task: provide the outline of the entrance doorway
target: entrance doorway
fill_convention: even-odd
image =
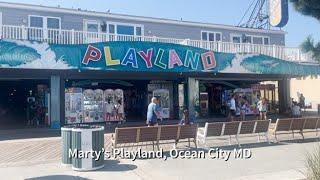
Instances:
[[[36,127],[48,125],[49,121],[48,117],[49,117],[48,111],[49,103],[49,80],[24,80],[20,79],[18,80],[9,80],[11,81],[1,80],[0,83],[0,122],[1,128],[7,129],[8,128],[22,128],[27,126],[31,126]]]

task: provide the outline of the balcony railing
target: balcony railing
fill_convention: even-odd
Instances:
[[[233,53],[241,53],[262,54],[290,61],[302,63],[313,63],[315,62],[310,54],[302,53],[301,49],[275,45],[267,45],[243,43],[221,42],[212,42],[197,40],[186,39],[166,38],[151,36],[141,36],[119,35],[104,33],[99,33],[82,31],[57,29],[37,28],[21,26],[4,25],[0,25],[0,38],[7,39],[29,40],[33,40],[51,43],[52,44],[79,44],[112,41],[144,41],[168,43],[187,45],[195,47],[202,48],[218,52]]]

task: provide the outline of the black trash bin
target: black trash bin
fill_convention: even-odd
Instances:
[[[97,152],[101,152],[101,154],[98,158],[95,153],[91,154],[94,156],[86,158],[82,157],[76,157],[72,158],[72,168],[77,171],[87,171],[96,170],[104,167],[104,128],[103,126],[77,126],[79,127],[74,127],[72,130],[72,149],[75,150],[80,153],[84,153],[92,151]]]

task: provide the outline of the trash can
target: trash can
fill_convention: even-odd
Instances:
[[[77,156],[72,158],[72,169],[76,170],[77,171],[87,171],[96,170],[104,167],[104,127],[102,126],[78,126],[72,129],[72,149],[76,151],[77,152]],[[101,154],[98,157],[97,154]]]
[[[69,155],[69,150],[72,150],[72,132],[72,128],[76,126],[74,125],[69,125],[61,128],[62,146],[62,165],[69,166],[71,166],[72,162],[72,158]]]

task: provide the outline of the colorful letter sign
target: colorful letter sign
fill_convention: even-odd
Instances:
[[[101,51],[97,48],[90,45],[88,45],[88,46],[83,59],[82,62],[83,64],[88,65],[89,61],[99,61],[101,57]]]

